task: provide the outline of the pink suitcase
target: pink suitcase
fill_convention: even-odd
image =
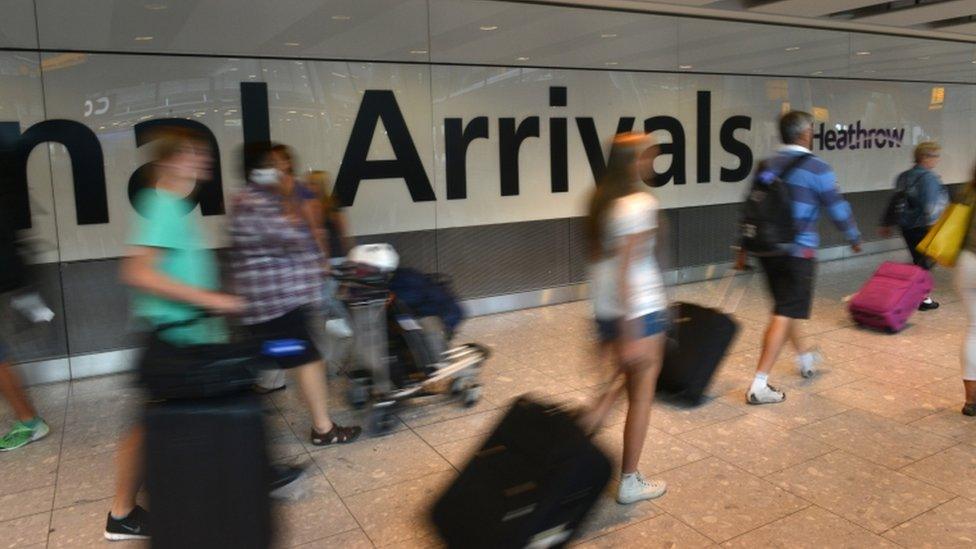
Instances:
[[[930,273],[918,266],[885,261],[877,270],[861,289],[849,302],[848,309],[854,321],[861,325],[883,330],[893,334],[904,328],[910,316],[916,311],[923,300],[932,291],[933,283]]]

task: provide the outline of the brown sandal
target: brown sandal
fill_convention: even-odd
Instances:
[[[347,427],[343,427],[334,423],[332,429],[324,434],[318,433],[313,426],[311,433],[311,441],[314,446],[327,446],[329,445],[349,443],[354,441],[358,438],[362,431],[361,427],[357,426]]]

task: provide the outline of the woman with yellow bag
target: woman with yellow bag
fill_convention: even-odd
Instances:
[[[882,221],[882,236],[891,236],[891,226],[897,225],[912,256],[914,264],[930,271],[934,261],[918,248],[940,218],[948,202],[948,194],[934,170],[940,158],[940,146],[934,142],[922,142],[914,148],[915,166],[897,176],[895,193]],[[919,306],[920,312],[938,308],[939,304],[927,296]]]
[[[963,344],[962,355],[962,377],[965,389],[966,401],[961,413],[968,416],[976,416],[976,223],[973,222],[972,207],[976,200],[976,174],[967,186],[958,202],[969,209],[969,219],[961,250],[956,260],[955,273],[955,284],[965,306],[968,318],[966,339]]]

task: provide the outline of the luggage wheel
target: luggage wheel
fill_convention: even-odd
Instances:
[[[395,427],[397,420],[394,411],[393,403],[387,403],[373,407],[370,423],[372,432],[376,435],[381,436],[387,434]]]
[[[356,380],[350,380],[350,384],[347,390],[347,399],[349,403],[353,408],[358,410],[363,408],[369,402],[369,387],[365,382]]]
[[[464,390],[462,402],[464,407],[469,408],[473,407],[480,401],[483,390],[480,385],[475,384]]]

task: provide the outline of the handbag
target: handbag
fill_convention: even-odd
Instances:
[[[938,221],[930,230],[916,248],[920,252],[931,258],[941,265],[947,267],[953,266],[961,250],[971,222],[973,209],[970,204],[951,203],[946,209]]]
[[[148,341],[139,361],[139,379],[152,399],[191,399],[208,398],[242,393],[251,389],[260,370],[266,368],[266,359],[261,354],[260,346],[251,342],[175,345],[160,337],[165,330],[197,322],[200,318],[157,326],[148,336]]]

